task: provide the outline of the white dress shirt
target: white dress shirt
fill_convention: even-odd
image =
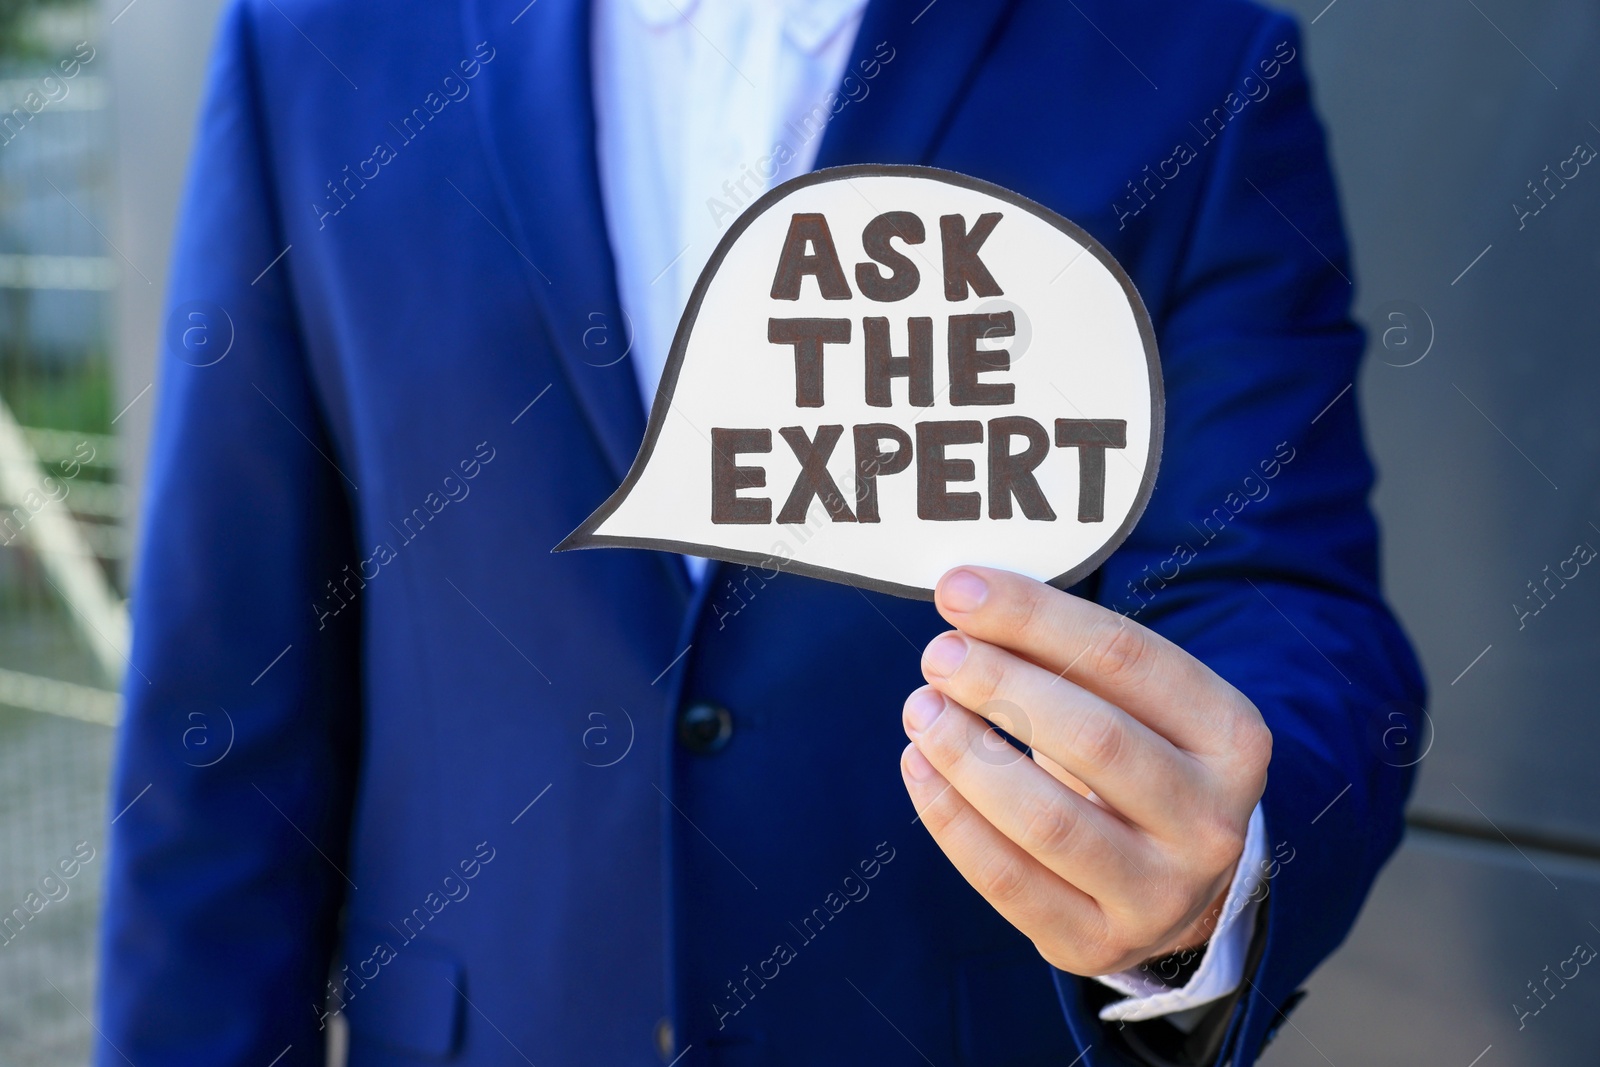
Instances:
[[[881,68],[876,62],[859,71],[847,70],[866,0],[593,0],[592,51],[600,185],[622,309],[628,321],[633,366],[646,411],[651,407],[677,325],[697,278],[729,223],[761,193],[812,168],[824,133],[819,119],[865,101]],[[1167,989],[1137,969],[1098,979],[1128,997],[1102,1009],[1101,1019],[1130,1021],[1165,1016],[1179,1026],[1192,1026],[1199,1016],[1190,1010],[1232,992],[1239,984],[1257,905],[1249,900],[1258,885],[1267,848],[1260,808],[1252,816],[1247,846],[1205,958],[1182,989]],[[705,560],[688,558],[696,580],[704,575]]]

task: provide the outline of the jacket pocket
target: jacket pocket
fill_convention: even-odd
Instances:
[[[443,1060],[452,1056],[458,1047],[462,1015],[463,969],[454,956],[440,947],[417,941],[405,942],[391,932],[357,927],[345,936],[346,951],[334,979],[350,1026],[352,1045],[369,1040],[389,1049],[426,1059]]]

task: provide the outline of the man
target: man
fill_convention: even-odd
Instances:
[[[319,1062],[330,1025],[347,1023],[350,1061],[578,1064],[1251,1064],[1293,1006],[1301,980],[1341,940],[1397,835],[1410,775],[1381,761],[1386,708],[1422,700],[1417,665],[1382,600],[1352,383],[1362,338],[1349,319],[1348,259],[1293,25],[1246,3],[830,2],[463,0],[400,12],[353,0],[238,0],[223,18],[171,282],[172,314],[121,746],[102,961],[101,1064]],[[815,165],[922,162],[998,182],[1065,214],[1102,240],[1131,272],[1154,316],[1167,390],[1166,460],[1151,505],[1126,545],[1072,594],[978,567],[947,574],[934,607],[783,574],[781,537],[770,568],[730,567],[635,551],[548,553],[614,489],[633,456],[677,312],[719,233],[760,190]],[[987,714],[1031,754],[995,740]]]

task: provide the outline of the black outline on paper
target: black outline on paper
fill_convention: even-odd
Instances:
[[[761,196],[730,226],[700,275],[676,331],[641,446],[624,481],[605,503],[551,551],[555,552],[610,547],[642,548],[698,556],[734,563],[769,565],[772,555],[673,540],[594,533],[627,498],[648,465],[670,408],[680,370],[704,296],[727,254],[754,220],[797,190],[822,183],[878,176],[922,178],[983,193],[1022,209],[1051,224],[1088,250],[1119,282],[1134,313],[1145,352],[1151,390],[1151,428],[1149,452],[1143,477],[1132,508],[1119,528],[1088,558],[1048,583],[1065,590],[1095,572],[1123,542],[1141,518],[1153,491],[1163,449],[1165,400],[1159,353],[1149,313],[1131,278],[1111,253],[1085,230],[1050,209],[1008,189],[983,180],[941,169],[916,165],[856,164],[819,170],[789,180]],[[783,560],[779,570],[912,599],[933,601],[933,589],[904,585],[794,560]]]

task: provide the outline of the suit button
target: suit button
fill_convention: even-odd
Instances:
[[[654,1032],[654,1042],[659,1056],[664,1063],[668,1063],[672,1061],[675,1049],[675,1037],[674,1030],[671,1020],[663,1016],[657,1023]]]
[[[691,752],[701,755],[715,754],[726,747],[733,733],[733,721],[730,712],[722,706],[706,702],[690,704],[681,714],[678,721],[678,737],[681,744]]]

